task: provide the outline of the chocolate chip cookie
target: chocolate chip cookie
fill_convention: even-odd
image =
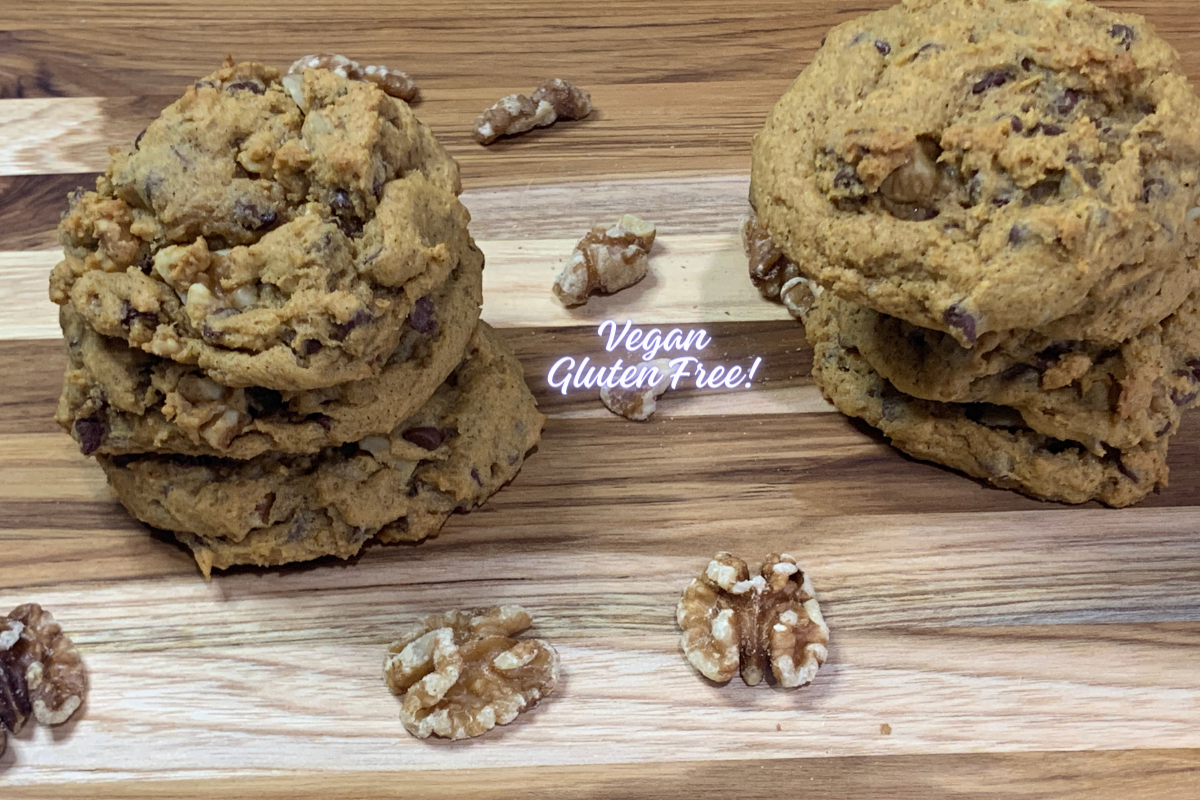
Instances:
[[[527,453],[537,444],[544,419],[524,382],[521,364],[487,325],[479,323],[462,362],[419,410],[389,432],[306,455],[265,454],[243,462],[225,458],[153,455],[98,456],[115,493],[133,515],[155,527],[171,530],[191,549],[204,573],[238,564],[275,565],[333,555],[348,559],[373,538],[384,542],[417,541],[436,533],[449,515],[479,505],[516,475]]]
[[[461,187],[456,164],[404,103],[383,93],[375,84],[349,80],[324,69],[304,71],[299,104],[280,82],[278,71],[256,63],[228,65],[197,83],[157,118],[128,150],[116,153],[94,191],[77,193],[59,229],[66,255],[51,276],[51,299],[71,306],[94,330],[160,357],[196,366],[223,385],[296,392],[377,376],[399,343],[405,323],[456,268],[483,263],[467,232],[468,214],[456,197]]]
[[[1166,317],[1200,282],[1200,104],[1182,73],[1177,53],[1139,16],[1115,14],[1080,0],[909,0],[840,25],[774,108],[754,144],[751,199],[760,220],[792,263],[844,298],[919,326],[943,331],[968,348],[988,335],[1058,325],[1052,336],[1118,343]]]
[[[1166,459],[1169,435],[1124,449],[1108,448],[1099,456],[1080,443],[1048,436],[1031,429],[1014,409],[986,403],[947,403],[923,400],[901,393],[873,369],[864,357],[853,334],[839,328],[835,296],[826,291],[805,319],[806,333],[814,349],[813,376],[827,398],[845,415],[856,417],[879,429],[897,448],[917,458],[949,466],[1003,488],[1014,489],[1035,497],[1077,504],[1095,499],[1114,507],[1133,505],[1157,488],[1167,486],[1168,470]]]
[[[83,455],[164,452],[186,455],[214,455],[245,460],[268,451],[307,453],[376,433],[387,432],[422,405],[458,363],[477,321],[482,298],[481,271],[476,261],[461,265],[439,289],[417,303],[401,331],[400,344],[387,360],[379,376],[323,389],[285,392],[255,387],[229,387],[218,383],[193,366],[154,356],[128,346],[125,340],[99,335],[68,304],[59,312],[70,360],[55,419],[79,442]]]
[[[1016,409],[1027,426],[1041,434],[1082,443],[1099,456],[1111,448],[1123,449],[1167,436],[1175,432],[1184,409],[1200,404],[1200,294],[1192,293],[1174,314],[1118,345],[1056,339],[1036,330],[989,351],[981,344],[972,349],[962,348],[947,334],[918,327],[835,297],[826,300],[844,338],[853,341],[868,365],[899,391],[926,400],[949,402],[986,402]]]

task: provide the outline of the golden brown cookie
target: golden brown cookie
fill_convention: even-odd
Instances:
[[[455,197],[461,186],[456,164],[406,106],[370,83],[351,81],[325,70],[305,70],[300,104],[281,85],[277,70],[249,63],[227,66],[195,84],[148,127],[131,149],[117,153],[92,192],[77,192],[59,230],[66,254],[51,275],[51,299],[72,306],[98,333],[122,339],[151,354],[199,367],[222,384],[290,391],[320,388],[377,375],[399,342],[405,319],[460,266],[481,263],[482,256],[467,234],[468,214]]]
[[[119,454],[161,452],[247,459],[268,451],[307,453],[374,433],[387,432],[422,405],[458,363],[478,318],[482,292],[479,264],[465,264],[428,298],[428,307],[418,321],[406,321],[399,344],[378,376],[323,389],[289,392],[254,387],[234,388],[220,385],[196,368],[130,348],[124,340],[96,334],[68,304],[60,312],[70,362],[55,419],[79,442],[83,453]]]
[[[516,475],[527,453],[537,444],[544,418],[524,382],[521,364],[485,323],[478,324],[463,361],[420,409],[389,432],[308,455],[265,454],[246,461],[207,457],[156,455],[98,457],[118,498],[134,516],[155,527],[174,531],[192,550],[203,572],[239,564],[268,566],[332,555],[348,559],[373,537],[385,542],[416,541],[437,533],[449,514],[479,505]]]
[[[1060,323],[1054,337],[1119,342],[1166,317],[1200,281],[1200,103],[1182,73],[1178,56],[1140,16],[1115,14],[1080,0],[1013,2],[1009,0],[907,0],[897,6],[844,23],[831,31],[819,53],[776,105],[754,143],[751,199],[773,240],[800,269],[846,299],[920,326],[946,332],[966,347],[988,335]]]
[[[1200,402],[1200,293],[1193,293],[1174,314],[1118,345],[1056,339],[1035,330],[988,351],[982,342],[972,349],[962,348],[947,334],[914,326],[836,297],[826,299],[844,337],[853,342],[869,366],[901,392],[926,400],[963,403],[986,402],[1015,409],[1031,429],[1049,436],[1081,442],[1099,456],[1111,448],[1123,449],[1175,433],[1183,410]]]
[[[986,403],[964,404],[920,400],[900,392],[876,372],[862,355],[853,336],[840,328],[834,308],[836,297],[826,291],[805,319],[806,334],[814,349],[813,376],[825,395],[844,414],[861,419],[880,430],[896,448],[917,458],[952,467],[977,478],[1039,498],[1078,504],[1093,499],[1118,507],[1134,504],[1156,489],[1167,486],[1168,470],[1166,462],[1169,434],[1154,441],[1124,449],[1110,448],[1099,456],[1080,443],[1047,436],[1030,429],[1013,409]]]

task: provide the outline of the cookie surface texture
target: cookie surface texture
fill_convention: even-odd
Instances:
[[[1054,326],[1051,336],[1120,342],[1167,317],[1200,281],[1200,181],[1200,102],[1182,74],[1178,54],[1138,15],[1118,15],[1080,0],[909,0],[834,28],[813,61],[778,102],[754,143],[751,200],[772,238],[803,271],[846,299],[922,327],[941,330],[969,348],[987,334]]]
[[[277,70],[257,64],[228,65],[195,84],[149,126],[130,149],[116,153],[94,191],[76,193],[59,229],[66,255],[51,274],[51,300],[72,307],[95,331],[157,356],[198,367],[219,383],[294,392],[377,376],[399,344],[406,319],[459,267],[480,257],[467,232],[468,212],[456,199],[461,187],[456,164],[405,104],[366,82],[350,81],[323,69],[304,72],[300,104],[282,87]]]

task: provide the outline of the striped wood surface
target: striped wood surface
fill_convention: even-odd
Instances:
[[[1200,785],[1200,415],[1187,420],[1171,452],[1171,488],[1127,511],[1039,503],[906,458],[829,409],[808,378],[811,355],[798,326],[749,287],[736,237],[747,188],[749,137],[829,26],[887,2],[597,3],[342,2],[299,0],[284,11],[256,0],[4,2],[0,10],[0,493],[0,609],[35,599],[55,612],[85,652],[93,686],[85,711],[65,727],[15,736],[0,763],[0,797],[665,797],[794,793],[834,797],[1197,797]],[[462,162],[474,233],[488,255],[485,314],[515,346],[549,421],[540,449],[513,484],[478,512],[451,520],[439,538],[418,546],[372,547],[356,560],[269,571],[237,570],[203,583],[186,553],[130,520],[108,494],[102,475],[50,421],[65,359],[44,281],[56,258],[53,229],[69,191],[104,169],[107,145],[130,140],[190,80],[211,70],[227,52],[283,66],[302,53],[328,49],[409,69],[425,91],[418,110]],[[562,654],[564,679],[556,695],[516,723],[475,742],[421,742],[406,736],[378,674],[383,647],[398,627],[427,611],[494,602],[523,602]],[[680,590],[718,548],[756,558],[775,548],[794,552],[812,573],[834,636],[829,661],[811,687],[793,692],[707,684],[678,657],[672,608]],[[590,397],[552,393],[543,375],[560,354],[604,356],[593,326],[609,315],[643,324],[704,326],[715,339],[705,357],[735,364],[765,358],[752,391],[671,393],[646,425],[613,418]],[[568,313],[550,301],[548,283],[584,228],[631,210],[660,223],[651,277],[633,290]],[[593,117],[483,149],[469,142],[470,120],[493,99],[557,74],[591,88],[599,110]],[[1193,82],[1200,76],[1200,25],[1193,0],[1122,1],[1106,5],[1146,14],[1181,52]]]

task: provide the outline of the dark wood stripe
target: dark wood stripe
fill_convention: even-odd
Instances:
[[[68,195],[78,187],[93,188],[98,172],[74,175],[35,175],[0,177],[0,251],[55,249],[59,247],[55,229],[67,206]]]

